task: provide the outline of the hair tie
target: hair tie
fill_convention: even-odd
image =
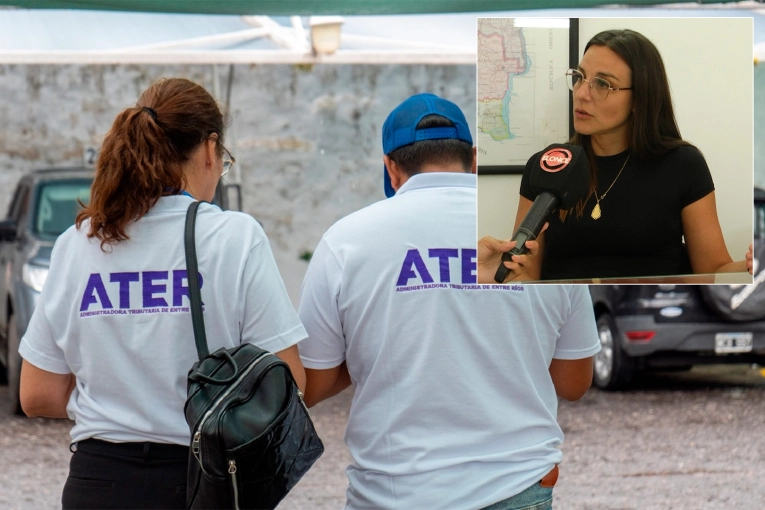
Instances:
[[[156,123],[157,120],[157,112],[153,109],[149,107],[142,107],[142,109],[148,113]]]

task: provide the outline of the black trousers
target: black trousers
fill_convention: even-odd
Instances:
[[[63,509],[183,509],[186,505],[186,475],[189,450],[188,446],[154,443],[113,443],[92,439],[77,442],[72,448],[73,454],[70,463],[70,472],[63,491],[62,500]]]

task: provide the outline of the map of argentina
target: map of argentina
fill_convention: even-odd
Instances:
[[[480,19],[478,25],[478,61],[477,68],[478,82],[477,89],[479,109],[479,120],[478,129],[483,133],[490,135],[493,140],[498,141],[512,138],[514,134],[510,132],[507,107],[512,95],[513,76],[527,73],[531,65],[525,46],[523,29],[515,27],[512,19],[500,19]]]
[[[565,83],[565,72],[568,67],[568,28],[521,27],[514,18],[478,18],[477,99],[477,141],[479,165],[488,166],[524,165],[531,155],[552,143],[565,142],[568,137],[568,90]]]

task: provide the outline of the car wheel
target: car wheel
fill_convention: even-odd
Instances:
[[[7,337],[8,341],[8,366],[7,370],[9,405],[9,409],[11,413],[19,415],[23,414],[20,403],[19,393],[21,368],[22,360],[18,350],[19,349],[20,341],[15,315],[10,315],[8,322],[8,333]]]
[[[610,314],[604,313],[597,318],[597,328],[602,350],[595,355],[593,362],[593,381],[596,387],[603,390],[611,391],[623,389],[632,381],[635,371],[635,360],[626,355],[621,347],[617,330]]]

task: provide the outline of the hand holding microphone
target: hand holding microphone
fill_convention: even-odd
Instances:
[[[515,247],[503,254],[493,280],[502,284],[511,270],[504,266],[504,261],[512,261],[512,255],[522,255],[528,252],[525,242],[535,240],[541,232],[552,211],[558,208],[570,209],[574,207],[579,200],[585,197],[589,186],[589,167],[584,150],[580,147],[567,144],[553,144],[531,158],[528,163],[530,184],[537,195],[530,209],[511,239],[516,242]]]
[[[477,273],[478,283],[493,283],[498,264],[505,264],[500,257],[516,246],[516,242],[509,240],[500,240],[489,236],[485,236],[477,242],[478,251],[477,256]],[[535,265],[539,258],[538,255],[541,246],[535,241],[528,241],[528,251],[521,256],[515,258],[511,263],[509,269],[513,273],[511,279],[517,281],[539,280],[539,268]]]

